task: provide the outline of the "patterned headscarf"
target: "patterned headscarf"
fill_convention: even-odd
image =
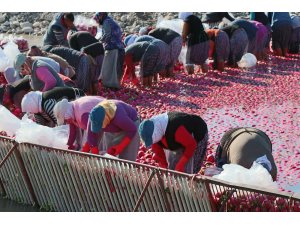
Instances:
[[[102,128],[106,128],[114,118],[117,108],[116,104],[112,101],[108,100],[105,100],[100,103],[91,110],[89,117],[91,124],[91,128],[92,132],[96,133],[100,132]]]

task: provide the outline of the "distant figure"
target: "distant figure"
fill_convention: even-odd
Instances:
[[[250,12],[250,20],[256,21],[261,23],[267,27],[270,26],[270,23],[267,15],[265,14],[267,13],[261,12]]]
[[[99,79],[102,81],[102,86],[115,89],[119,89],[123,73],[123,66],[125,54],[124,46],[122,40],[122,31],[119,25],[105,12],[97,12],[93,18],[99,25],[102,25],[102,35],[99,40],[103,45],[105,52],[101,72]]]
[[[257,29],[256,38],[256,46],[255,51],[254,53],[258,61],[259,60],[264,59],[267,57],[266,46],[268,46],[269,34],[269,32],[266,26],[259,22],[255,21],[250,21],[251,23],[255,25]]]
[[[104,53],[104,49],[102,44],[92,35],[88,32],[84,31],[74,32],[72,30],[72,34],[69,37],[69,44],[72,49],[83,52],[95,58],[100,55],[102,55],[102,57]]]
[[[74,15],[71,13],[58,13],[50,24],[46,33],[43,40],[43,50],[48,51],[54,46],[63,46],[68,47],[67,34],[70,29],[74,30],[78,30],[75,28],[74,21]]]
[[[137,83],[135,72],[135,64],[140,63],[140,74],[142,85],[147,86],[151,86],[153,81],[155,82],[158,79],[156,78],[158,73],[164,71],[168,62],[169,54],[169,50],[167,44],[160,40],[157,39],[150,42],[146,41],[140,42],[135,43],[127,47],[125,51],[125,69],[123,78],[122,82],[125,82],[130,79],[133,83]]]
[[[186,69],[189,75],[194,73],[194,65],[198,65],[201,67],[201,71],[204,73],[208,72],[208,66],[206,62],[208,58],[209,50],[209,40],[208,36],[204,30],[201,20],[196,16],[191,13],[179,13],[179,18],[183,20],[184,22],[182,34],[183,42],[184,45],[187,45],[186,62]]]
[[[50,58],[46,57],[38,56],[27,56],[23,53],[21,53],[17,55],[14,62],[14,67],[16,71],[21,71],[21,66],[25,63],[27,59],[34,60],[38,60],[42,61],[46,63],[50,66],[51,66],[54,71],[58,73],[60,72],[60,67],[58,63],[54,60]]]
[[[204,23],[208,23],[210,27],[210,28],[217,27],[218,27],[219,23],[220,23],[225,19],[229,20],[228,21],[228,23],[234,21],[235,19],[234,17],[227,12],[207,12],[202,18],[202,22]]]
[[[101,72],[104,55],[104,51],[103,44],[98,41],[95,37],[88,32],[82,31],[77,32],[73,31],[68,32],[72,34],[68,37],[70,48],[81,52],[93,57],[96,63],[96,67],[95,72],[97,77],[99,77]]]
[[[224,70],[225,62],[227,62],[229,57],[230,51],[230,45],[229,38],[226,32],[223,31],[219,29],[209,29],[205,31],[208,35],[210,42],[210,47],[209,56],[214,59],[213,68],[218,70],[222,72]]]
[[[55,47],[50,50],[50,54],[51,53],[58,55],[63,58],[74,68],[75,68],[76,77],[75,82],[78,88],[79,88],[90,94],[95,95],[97,94],[98,87],[98,83],[96,71],[96,63],[93,57],[70,48],[62,47]]]
[[[248,37],[246,31],[238,26],[233,24],[220,29],[227,33],[228,36],[230,41],[230,51],[228,63],[230,65],[228,66],[237,67],[237,62],[241,60],[242,56],[247,52],[248,41]]]
[[[151,26],[147,26],[145,27],[141,27],[138,34],[140,35],[138,36],[146,35],[150,34],[149,33],[152,29],[152,27]]]
[[[59,56],[55,54],[50,53],[42,50],[36,46],[32,46],[27,54],[29,56],[38,56],[47,57],[54,60],[59,64],[60,68],[60,73],[72,79],[75,74],[75,72],[72,66],[70,66],[68,62],[66,60]]]
[[[30,57],[27,57],[25,62],[21,65],[21,75],[26,76],[24,75],[29,75],[31,89],[35,91],[43,91],[41,92],[47,91],[55,87],[62,87],[66,86],[73,87],[75,86],[75,83],[69,78],[56,72],[50,65],[45,62],[41,60],[34,60]]]
[[[173,71],[174,67],[174,66],[178,60],[182,47],[183,42],[182,39],[181,35],[174,31],[170,29],[166,28],[158,28],[151,30],[148,35],[155,37],[155,38],[163,41],[167,44],[169,45],[170,61],[168,65],[166,67],[166,76],[169,77],[173,77],[174,75]]]
[[[267,42],[265,47],[268,51],[270,47],[269,44],[270,46],[271,36],[271,27],[270,22],[266,13],[262,12],[250,12],[250,20],[259,22],[263,24],[267,29],[268,31],[268,35]]]
[[[293,28],[292,27],[292,21],[289,13],[287,12],[269,12],[268,15],[269,20],[271,24],[272,30],[272,48],[275,56],[282,56],[286,57],[288,53],[288,49],[292,33]]]
[[[258,29],[255,25],[256,24],[251,23],[250,21],[241,19],[237,19],[230,23],[233,25],[237,25],[239,28],[243,28],[247,34],[248,40],[248,45],[247,52],[250,53],[255,54],[256,52],[256,44],[257,44],[256,40],[256,36]]]
[[[0,85],[0,104],[5,104],[4,100],[9,101],[5,103],[11,103],[18,107],[19,108],[21,108],[21,103],[24,95],[31,91],[30,82],[30,76],[28,75],[10,84],[4,85]]]
[[[300,39],[300,17],[295,15],[291,16],[292,20],[292,28],[293,28],[291,37],[289,45],[289,53],[293,54],[297,54],[299,53]]]
[[[241,127],[237,128],[231,129],[224,134],[221,140],[215,156],[217,167],[221,167],[225,164],[237,164],[242,166],[248,169],[250,169],[254,161],[255,161],[265,167],[271,175],[274,181],[276,180],[277,172],[277,168],[274,159],[272,155],[272,144],[269,138],[263,131],[254,128]]]
[[[124,42],[125,47],[127,47],[132,44],[133,44],[136,38],[139,37],[138,34],[130,34],[126,36],[123,42]]]
[[[27,74],[31,74],[30,79],[30,85],[32,90],[44,92],[52,89],[55,87],[64,87],[66,86],[64,81],[58,73],[48,64],[40,60],[34,60],[34,61],[29,58],[28,58],[24,64],[24,68],[21,73]]]

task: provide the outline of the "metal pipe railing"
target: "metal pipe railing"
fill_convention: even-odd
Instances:
[[[193,194],[198,191],[190,187],[189,182],[190,180],[188,175],[165,170],[158,168],[118,159],[112,159],[94,155],[66,150],[50,148],[42,146],[23,143],[19,145],[21,156],[25,163],[29,178],[32,180],[33,189],[36,194],[38,203],[43,207],[47,207],[56,211],[162,211],[199,211],[199,209],[205,211],[210,211],[211,207],[198,206],[201,201],[196,201],[197,195]],[[199,187],[207,191],[202,179],[203,185]]]
[[[0,159],[1,163],[0,170],[0,175],[1,185],[3,190],[3,194],[4,194],[9,198],[15,201],[25,204],[35,204],[35,198],[33,192],[31,192],[26,179],[26,172],[22,166],[20,166],[18,155],[18,146],[12,139],[1,137],[0,140]]]
[[[290,211],[296,204],[300,204],[300,197],[286,193],[276,192],[255,187],[248,187],[241,185],[236,185],[200,175],[190,175],[119,159],[113,159],[91,154],[47,147],[25,143],[15,145],[13,140],[0,137],[0,169],[0,194],[2,189],[10,199],[17,200],[29,204],[36,204],[47,210],[62,211],[149,211],[200,211],[204,212],[211,211],[229,211],[232,207],[232,201],[247,197],[249,199],[261,196],[278,197],[288,204]],[[216,202],[217,196],[221,196],[221,200]]]

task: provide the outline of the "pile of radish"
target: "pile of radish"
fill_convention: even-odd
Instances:
[[[232,195],[229,199],[227,192],[219,192],[214,196],[214,200],[216,204],[217,210],[225,211],[230,212],[300,212],[300,202],[290,202],[286,199],[278,197],[272,196],[263,195],[256,193],[251,193],[251,195],[238,196]]]

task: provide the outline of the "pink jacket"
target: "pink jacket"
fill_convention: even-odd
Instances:
[[[85,96],[71,102],[73,106],[74,113],[75,117],[75,121],[74,121],[70,124],[70,131],[69,135],[68,144],[69,147],[73,145],[76,138],[77,131],[77,127],[78,127],[84,130],[87,130],[87,127],[89,116],[90,111],[98,104],[102,101],[106,99],[105,98],[98,96]]]
[[[74,113],[76,122],[79,128],[86,130],[87,128],[87,121],[83,120],[83,115],[87,113],[89,114],[92,109],[98,104],[104,100],[105,100],[105,98],[98,96],[85,96],[71,102],[73,105]]]

